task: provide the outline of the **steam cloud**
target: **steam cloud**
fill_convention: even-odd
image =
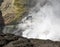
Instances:
[[[30,9],[32,10],[30,10],[28,15],[24,18],[22,20],[20,23],[19,25],[18,23],[18,29],[19,30],[15,31],[18,35],[20,32],[16,32],[18,31],[22,31],[22,36],[28,38],[41,39],[47,40],[47,39],[55,41],[60,41],[60,0],[34,0],[38,3],[32,8]]]

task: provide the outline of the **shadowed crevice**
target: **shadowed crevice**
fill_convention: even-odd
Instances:
[[[2,13],[0,9],[0,33],[1,33],[5,25],[4,20],[2,16]],[[4,0],[0,0],[0,7],[1,5],[3,1]]]
[[[3,17],[2,16],[2,12],[0,10],[0,31],[1,33],[4,27],[5,26]]]

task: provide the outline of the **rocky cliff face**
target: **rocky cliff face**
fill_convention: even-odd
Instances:
[[[48,40],[43,40],[33,39],[29,39],[18,36],[11,34],[0,34],[0,47],[60,47],[60,42],[55,42]]]
[[[16,26],[20,22],[21,19],[28,15],[30,8],[32,8],[33,6],[35,6],[36,2],[35,0],[3,0],[1,1],[1,6],[0,6],[1,12],[2,12],[2,16],[4,20],[4,24],[6,25],[4,29],[5,32],[4,33],[8,32],[7,33],[10,33],[11,32],[12,34],[13,30],[15,30],[16,29]],[[12,30],[12,31],[11,30]]]
[[[21,18],[23,13],[27,12],[27,6],[24,4],[27,4],[28,1],[26,0],[3,0],[2,4],[1,5],[1,9],[3,17],[4,18],[5,24],[12,24],[10,23],[14,24],[11,22],[16,21],[13,23],[17,23],[17,21],[16,20]]]
[[[33,0],[3,0],[2,4],[1,5],[1,9],[3,17],[5,21],[5,24],[16,24],[18,20],[16,19],[21,19],[23,16],[23,14],[27,13],[31,7],[32,7],[36,4],[35,0],[31,1]],[[24,16],[25,16],[25,15],[24,14]]]
[[[3,22],[4,22],[5,25],[8,26],[9,29],[8,30],[15,28],[16,24],[18,24],[21,19],[26,16],[29,10],[29,6],[30,6],[28,2],[30,1],[28,0],[0,0],[0,11],[2,12],[2,16],[4,21],[0,20],[1,22],[0,23]],[[7,29],[6,26],[5,28]],[[1,19],[1,18],[0,17],[0,19]]]

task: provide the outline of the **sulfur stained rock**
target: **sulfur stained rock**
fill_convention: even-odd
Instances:
[[[13,23],[11,24],[17,23],[17,21],[23,17],[24,17],[26,16],[22,14],[27,13],[28,13],[31,7],[32,8],[34,5],[35,7],[36,1],[34,0],[4,0],[2,4],[1,5],[1,9],[2,13],[5,23],[5,24],[9,24]]]
[[[4,0],[1,6],[1,9],[2,13],[5,23],[5,24],[9,24],[13,22],[12,21],[15,21],[15,23],[17,22],[14,20],[16,20],[22,17],[22,14],[26,12],[27,11],[27,7],[23,5],[27,3],[27,1],[25,0]]]

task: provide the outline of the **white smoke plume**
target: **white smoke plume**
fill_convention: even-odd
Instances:
[[[22,24],[21,21],[19,25],[18,23],[18,30],[21,31],[22,31],[22,36],[28,38],[38,39],[42,39],[47,40],[47,39],[55,41],[60,41],[60,0],[34,0],[38,3],[32,8],[30,9],[32,10],[30,10],[28,15],[24,18],[22,20]],[[16,36],[18,34],[19,36],[19,32],[15,31],[17,33]]]
[[[38,39],[45,39],[43,40],[49,39],[55,41],[60,41],[60,1],[58,0],[37,0],[37,5],[36,3],[35,7],[31,8],[30,12],[29,12],[28,16],[23,19],[22,20],[23,23],[21,23],[18,25],[19,29],[22,29],[23,31],[22,37],[23,36],[24,37]]]

